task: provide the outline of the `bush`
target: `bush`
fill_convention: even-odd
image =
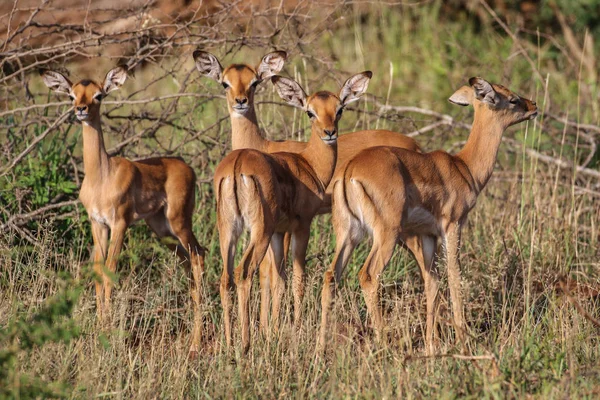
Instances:
[[[65,397],[69,391],[69,385],[63,382],[49,382],[30,374],[20,372],[19,361],[25,358],[30,359],[36,350],[51,343],[68,343],[73,339],[79,336],[80,330],[72,318],[72,313],[81,292],[81,287],[70,278],[66,277],[61,280],[61,288],[56,295],[46,300],[42,306],[31,316],[24,315],[23,310],[15,310],[14,316],[0,332],[0,387],[0,398],[14,399],[23,399],[45,397]]]

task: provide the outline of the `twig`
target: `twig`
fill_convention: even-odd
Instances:
[[[432,355],[420,356],[409,355],[404,358],[405,363],[406,362],[414,360],[428,359],[432,359],[451,358],[463,360],[490,360],[497,363],[497,358],[493,354],[487,355],[480,355],[472,356],[467,355],[444,353],[446,354],[436,354]]]
[[[486,0],[480,0],[480,2],[483,6],[493,18],[503,29],[511,38],[519,48],[523,55],[530,65],[533,71],[537,76],[539,78],[540,82],[544,82],[545,80],[542,75],[537,68],[535,62],[531,58],[526,50],[517,37],[508,27],[498,16],[494,10],[490,7]]]
[[[577,123],[576,121],[572,121],[565,118],[549,112],[546,112],[545,115],[553,119],[566,125],[574,127],[581,130],[588,131],[592,131],[600,135],[600,126],[589,124],[585,124]]]
[[[540,153],[533,149],[525,147],[525,151],[529,156],[544,162],[556,165],[562,168],[572,169],[576,168],[577,172],[595,178],[600,179],[600,171],[598,171],[580,166],[574,166],[572,162],[559,159],[546,155]],[[507,142],[511,144],[522,148],[524,146],[515,140],[508,138],[503,138],[503,142]]]
[[[9,42],[12,21],[17,8],[18,1],[16,0],[15,0],[13,4],[13,6],[8,19],[6,37],[3,47],[2,51],[5,51],[7,46]]]
[[[189,97],[211,99],[223,99],[226,97],[222,95],[212,95],[197,93],[181,93],[179,94],[174,94],[134,100],[115,100],[103,101],[103,104],[108,105],[122,105],[143,104],[176,98]],[[60,102],[53,102],[41,104],[36,104],[25,107],[17,108],[2,112],[0,112],[0,117],[30,111],[36,109],[44,109],[56,106],[68,106],[72,104],[70,101],[64,101]]]
[[[594,325],[600,329],[600,321],[595,318],[588,313],[571,294],[569,289],[565,281],[562,279],[558,282],[562,291],[564,292],[567,299],[578,311],[580,313],[588,320]]]
[[[8,230],[11,226],[13,227],[16,225],[23,225],[50,210],[64,207],[75,206],[79,204],[79,200],[70,200],[59,203],[51,204],[37,209],[31,212],[22,214],[14,215],[9,218],[4,224],[0,225],[0,231]]]
[[[28,241],[31,244],[35,246],[37,244],[37,240],[28,232],[22,229],[18,226],[14,224],[11,224],[11,228],[15,230],[19,233],[21,237]]]
[[[379,113],[382,114],[388,111],[393,111],[397,113],[416,113],[431,116],[441,120],[445,122],[445,125],[450,125],[470,130],[472,125],[460,122],[459,122],[449,115],[436,112],[432,110],[411,106],[398,106],[384,105],[380,103],[376,102],[374,103],[379,106]]]
[[[18,29],[11,35],[9,36],[7,32],[7,38],[3,46],[4,50],[10,41],[11,42],[14,37],[15,37],[26,29],[30,26],[32,21],[35,17],[48,2],[48,0],[42,0],[40,4],[31,14],[29,18],[25,23],[25,24]],[[10,29],[10,25],[9,24],[8,29]],[[12,12],[11,14],[11,20],[12,18]]]
[[[17,108],[6,111],[0,113],[0,117],[8,115],[13,115],[17,113],[30,111],[36,109],[44,109],[56,106],[66,106],[71,105],[72,102],[64,101],[62,102],[53,102],[41,104],[35,104],[25,107]]]

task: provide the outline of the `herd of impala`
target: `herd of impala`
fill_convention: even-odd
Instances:
[[[377,339],[382,335],[384,323],[379,304],[378,290],[380,277],[398,242],[410,249],[424,277],[427,313],[425,351],[433,354],[438,285],[435,260],[446,260],[455,334],[465,350],[466,330],[461,293],[459,253],[462,226],[492,173],[503,132],[508,126],[537,117],[536,104],[482,78],[472,78],[448,99],[455,104],[474,107],[474,123],[465,147],[455,155],[440,150],[424,154],[413,139],[393,131],[371,130],[338,135],[338,123],[345,107],[366,92],[372,74],[369,70],[350,77],[337,93],[321,91],[308,95],[296,81],[276,75],[283,67],[287,53],[278,51],[266,54],[256,68],[245,64],[234,64],[224,69],[213,54],[197,50],[193,55],[198,71],[224,86],[232,126],[232,151],[218,165],[214,174],[218,228],[223,267],[220,289],[227,346],[232,344],[231,311],[231,289],[237,289],[242,348],[246,351],[250,344],[249,301],[253,275],[258,268],[261,294],[260,329],[268,334],[270,312],[272,329],[277,329],[286,279],[286,256],[291,246],[293,269],[294,321],[297,326],[301,321],[306,255],[312,218],[318,214],[331,212],[337,247],[330,269],[325,273],[322,290],[322,318],[316,352],[323,352],[327,338],[328,317],[335,289],[354,249],[367,233],[374,241],[358,278]],[[126,68],[119,66],[109,71],[101,84],[85,79],[74,84],[57,71],[42,71],[43,82],[53,91],[71,96],[76,116],[83,124],[83,156],[85,176],[79,196],[91,220],[94,245],[93,264],[97,276],[96,301],[99,320],[106,320],[110,316],[111,274],[115,271],[127,227],[142,218],[159,237],[173,237],[180,243],[168,245],[184,262],[191,274],[194,320],[190,352],[196,354],[202,342],[201,286],[205,251],[192,232],[196,179],[193,169],[180,159],[163,157],[134,161],[108,155],[104,143],[100,118],[100,102],[110,92],[121,87],[127,78]],[[282,100],[304,111],[312,123],[309,142],[271,141],[264,137],[258,125],[253,98],[258,85],[270,78]],[[238,266],[234,268],[235,248],[241,234],[246,228],[251,234]]]

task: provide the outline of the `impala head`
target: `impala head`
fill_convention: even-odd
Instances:
[[[535,102],[521,97],[500,85],[490,83],[479,77],[474,77],[469,80],[470,86],[464,86],[457,90],[449,99],[450,102],[463,106],[473,104],[475,108],[484,107],[494,113],[496,117],[502,120],[503,124],[507,127],[523,121],[533,119],[537,116],[538,110]]]
[[[285,52],[281,51],[277,51],[266,54],[256,68],[246,64],[232,64],[224,70],[215,55],[197,49],[193,54],[196,66],[200,73],[221,83],[225,90],[229,111],[232,116],[244,116],[249,110],[253,109],[254,94],[257,87],[261,82],[277,73],[282,69],[287,56]]]
[[[275,76],[271,78],[281,98],[291,105],[300,108],[306,112],[312,123],[312,135],[316,134],[327,144],[334,144],[338,136],[338,123],[343,111],[344,107],[350,103],[358,100],[367,89],[372,75],[372,71],[365,71],[349,78],[342,87],[338,95],[327,91],[320,91],[308,96],[297,82],[291,79],[279,76]]]
[[[83,79],[73,85],[70,80],[60,73],[48,70],[40,72],[45,84],[52,90],[56,92],[68,95],[73,102],[76,117],[81,121],[88,121],[99,116],[99,108],[102,100],[108,93],[121,87],[127,78],[127,72],[126,67],[120,66],[110,69],[101,85],[89,79]]]

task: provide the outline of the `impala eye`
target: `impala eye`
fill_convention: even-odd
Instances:
[[[306,112],[309,118],[312,119],[316,117],[316,116],[313,112],[309,111]]]
[[[336,118],[340,118],[342,116],[343,112],[343,108],[342,108],[338,109],[338,110],[336,114]]]
[[[69,94],[69,98],[73,101],[75,101],[75,96],[71,94]]]
[[[519,100],[517,97],[513,97],[508,101],[512,104],[517,104]]]
[[[224,89],[228,89],[230,86],[228,83],[224,82],[222,82],[222,85]]]
[[[103,94],[101,93],[99,93],[95,95],[94,98],[95,100],[100,101],[103,99]]]
[[[250,87],[255,89],[258,85],[260,82],[260,80],[255,80],[250,86]]]

